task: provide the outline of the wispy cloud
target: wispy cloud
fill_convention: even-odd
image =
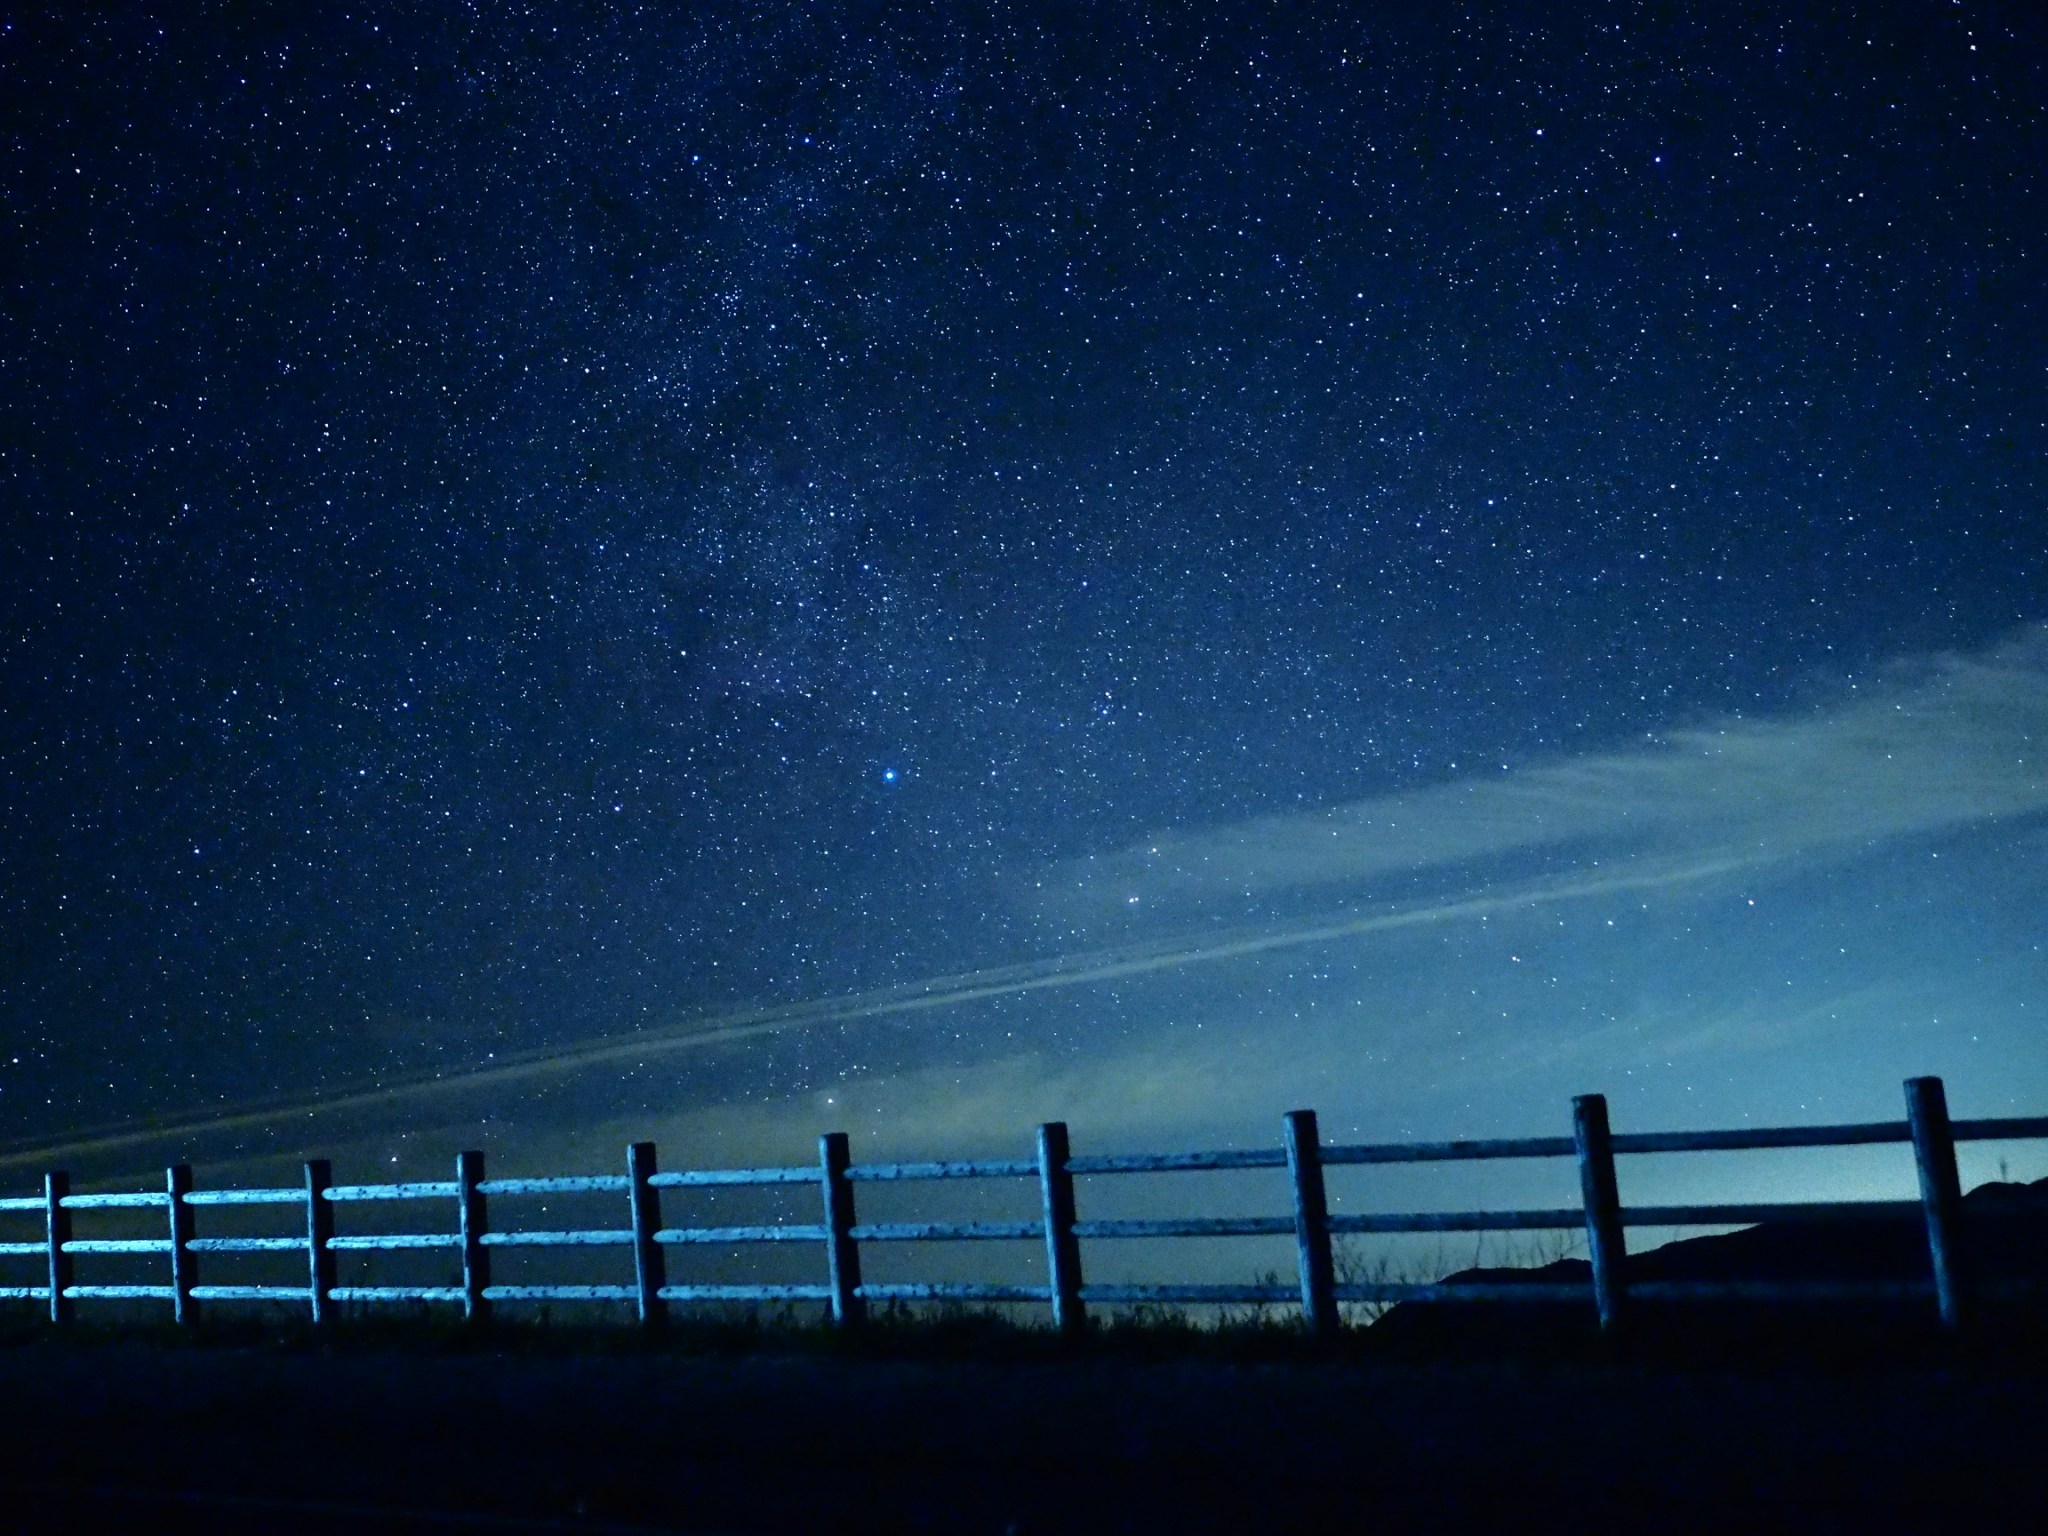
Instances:
[[[1017,883],[1020,901],[1047,919],[1079,932],[1164,909],[1171,917],[1278,892],[1357,886],[1532,851],[1570,846],[1596,856],[1782,857],[1835,845],[1856,846],[1992,818],[2048,810],[2048,630],[2034,629],[1978,656],[1939,656],[1861,686],[1845,686],[1829,707],[1797,719],[1731,720],[1671,732],[1639,749],[1583,757],[1510,774],[1478,774],[1430,788],[1189,832],[1165,832],[1115,853],[1066,861]]]
[[[1980,655],[1938,657],[1841,692],[1831,705],[1798,718],[1722,722],[1676,731],[1646,746],[1294,815],[1163,836],[1131,849],[1051,867],[1024,883],[1025,898],[1050,919],[1097,940],[1045,958],[797,1005],[683,1017],[673,1023],[416,1078],[375,1082],[315,1096],[223,1106],[185,1119],[104,1128],[57,1145],[17,1146],[0,1153],[0,1168],[127,1157],[298,1124],[312,1140],[383,1122],[462,1118],[465,1103],[513,1103],[572,1077],[614,1081],[658,1063],[793,1030],[840,1031],[932,1014],[965,1017],[972,1004],[1157,978],[1217,976],[1207,990],[1224,1031],[1243,967],[1308,949],[1379,942],[1510,916],[1675,893],[1807,866],[1816,852],[1864,850],[1903,836],[2048,811],[2048,631],[2030,631]],[[902,1091],[875,1085],[901,1124],[966,1134],[996,1099],[1013,1106],[998,1118],[1096,1102],[1089,1083],[1121,1083],[1108,1093],[1128,1120],[1142,1103],[1201,1119],[1214,1076],[1241,1100],[1249,1057],[1211,1037],[1197,1051],[1127,1039],[1114,1072],[1100,1050],[1082,1067],[999,1068],[1015,1047],[994,1035],[959,1046],[989,1068],[953,1083],[906,1074]],[[1782,1010],[1712,1005],[1700,1017],[1657,1027],[1673,1054],[1709,1055],[1788,1027]],[[1233,927],[1215,917],[1250,892],[1299,895],[1291,918]],[[1303,1083],[1357,1055],[1356,1035],[1341,1033],[1296,1058],[1279,1080]],[[1501,1071],[1531,1051],[1589,1061],[1599,1056],[1597,1030],[1564,1042],[1498,1044],[1492,1059]],[[1511,880],[1472,869],[1523,851],[1571,849],[1567,867]],[[1372,897],[1375,880],[1435,873],[1438,894],[1398,901]],[[703,1113],[766,1127],[776,1115],[758,1105]],[[1129,923],[1130,895],[1166,919]]]

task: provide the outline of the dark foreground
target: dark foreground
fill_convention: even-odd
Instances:
[[[729,1353],[579,1351],[496,1344],[408,1349],[377,1340],[345,1348],[101,1338],[0,1345],[5,1518],[18,1530],[337,1531],[1033,1532],[1215,1532],[1509,1530],[2039,1530],[2048,1515],[2048,1373],[2038,1355],[1738,1366],[1571,1358],[1509,1362],[1085,1355],[909,1358],[776,1348]]]

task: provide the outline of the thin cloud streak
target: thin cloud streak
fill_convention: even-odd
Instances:
[[[254,1105],[176,1121],[108,1128],[100,1134],[0,1153],[0,1168],[47,1165],[57,1160],[125,1151],[180,1139],[244,1130],[555,1077],[594,1067],[620,1065],[801,1029],[869,1021],[1239,959],[1346,939],[1633,891],[1675,888],[1757,869],[1777,861],[1774,855],[1753,854],[1641,866],[1602,875],[1550,880],[1503,893],[1446,900],[1191,943],[1185,938],[1050,958],[1036,963],[954,975],[874,993],[748,1012],[532,1053],[473,1069],[384,1084],[342,1094]]]

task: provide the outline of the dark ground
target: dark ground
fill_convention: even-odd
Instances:
[[[0,1343],[1,1507],[14,1530],[395,1531],[964,1532],[1594,1530],[2040,1530],[2048,1516],[2048,1357],[2037,1350],[1910,1348],[1885,1361],[1603,1359],[1598,1351],[1515,1360],[1395,1359],[1355,1347],[1318,1361],[1286,1341],[1242,1349],[1098,1346],[1064,1358],[1041,1342],[931,1351],[787,1344],[692,1352],[498,1338],[249,1340],[77,1334]]]

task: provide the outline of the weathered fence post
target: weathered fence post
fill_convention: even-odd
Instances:
[[[70,1193],[70,1183],[67,1171],[50,1171],[45,1177],[46,1221],[50,1318],[53,1323],[62,1323],[71,1319],[72,1301],[65,1293],[73,1283],[73,1259],[64,1247],[72,1240],[72,1216],[63,1203]]]
[[[315,1325],[328,1321],[331,1313],[330,1293],[337,1283],[336,1257],[329,1245],[335,1226],[333,1206],[325,1196],[332,1183],[331,1163],[325,1159],[313,1159],[304,1164],[305,1179],[310,1318]]]
[[[1317,1118],[1313,1110],[1291,1110],[1285,1117],[1285,1142],[1292,1187],[1298,1254],[1298,1271],[1304,1319],[1310,1333],[1318,1337],[1329,1337],[1338,1329],[1334,1266]]]
[[[828,1133],[820,1137],[820,1159],[828,1253],[828,1268],[832,1322],[843,1328],[861,1323],[865,1316],[865,1303],[859,1292],[861,1282],[859,1250],[852,1234],[855,1216],[852,1185],[846,1176],[850,1161],[849,1141],[845,1133]]]
[[[1947,1111],[1943,1082],[1939,1077],[1916,1077],[1904,1083],[1909,1131],[1914,1149],[1939,1316],[1944,1327],[1954,1331],[1968,1322],[1971,1302],[1959,1179],[1952,1128]]]
[[[1606,1102],[1603,1095],[1593,1094],[1574,1098],[1574,1133],[1591,1263],[1594,1295],[1602,1331],[1613,1332],[1622,1325],[1627,1301],[1623,1265],[1626,1250]]]
[[[489,1253],[482,1240],[488,1228],[486,1198],[479,1187],[484,1178],[484,1156],[480,1150],[459,1152],[456,1167],[459,1208],[459,1224],[462,1265],[463,1315],[466,1321],[481,1323],[489,1317],[489,1303],[484,1293],[489,1284]]]
[[[638,1321],[645,1327],[656,1327],[665,1321],[667,1304],[660,1294],[665,1282],[665,1255],[655,1236],[660,1227],[660,1192],[649,1182],[656,1169],[656,1148],[653,1142],[634,1142],[627,1148],[627,1167],[635,1272]]]
[[[1085,1329],[1085,1313],[1080,1293],[1082,1283],[1080,1249],[1075,1233],[1076,1205],[1073,1178],[1069,1165],[1070,1153],[1068,1129],[1064,1122],[1048,1122],[1038,1126],[1037,1148],[1054,1330],[1065,1336],[1074,1336]]]
[[[166,1171],[166,1185],[169,1220],[171,1283],[174,1321],[183,1325],[195,1320],[197,1308],[191,1294],[195,1280],[196,1257],[189,1246],[194,1235],[193,1209],[186,1199],[193,1187],[192,1171],[188,1165],[172,1165]]]

